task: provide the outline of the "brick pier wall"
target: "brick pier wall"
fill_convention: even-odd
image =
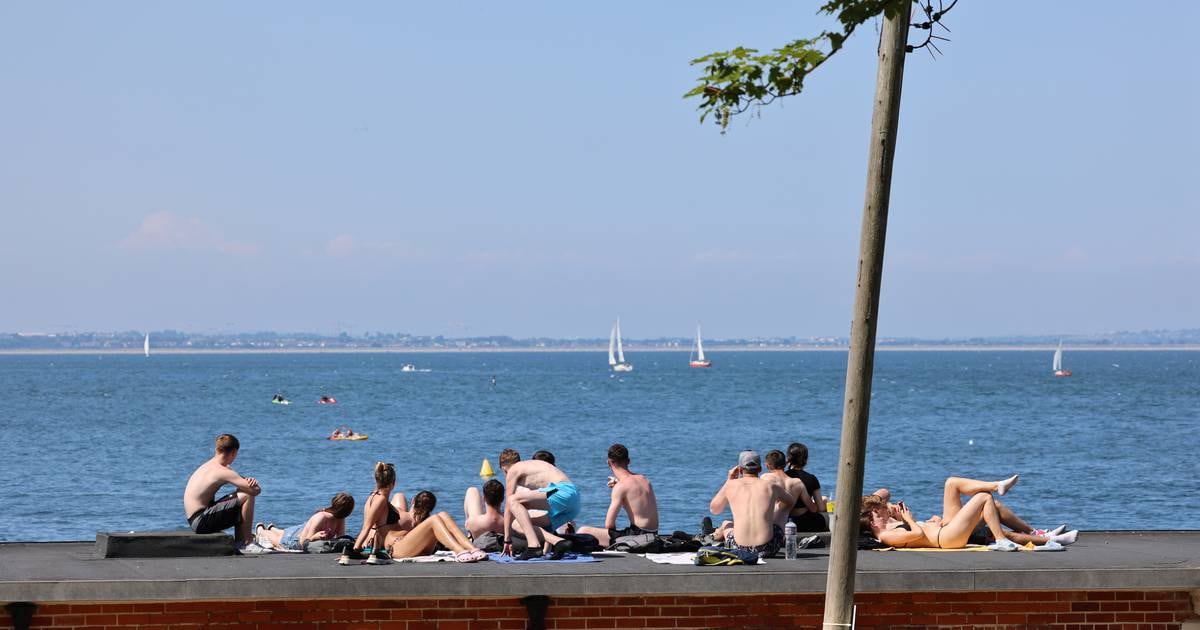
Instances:
[[[156,630],[209,628],[371,630],[459,629],[464,630],[524,629],[528,615],[519,598],[443,599],[379,599],[50,603],[38,606],[31,628],[90,630],[123,629]],[[1181,628],[1184,622],[1195,618],[1188,591],[1002,591],[972,592],[861,593],[856,596],[859,628],[1048,628],[1064,630],[1165,630]],[[823,594],[764,595],[732,594],[725,596],[648,595],[644,596],[551,597],[547,617],[547,628],[612,628],[819,627],[822,619]],[[0,630],[14,627],[7,611],[0,606]]]

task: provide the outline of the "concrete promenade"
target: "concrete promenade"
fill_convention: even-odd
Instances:
[[[200,558],[95,559],[93,543],[12,543],[0,545],[0,602],[137,601],[317,598],[436,597],[497,597],[535,595],[592,595],[738,593],[823,593],[828,559],[827,550],[804,550],[798,561],[775,559],[756,567],[700,567],[657,564],[636,556],[603,559],[596,563],[459,564],[451,563],[338,566],[335,555],[286,554]],[[1200,591],[1200,531],[1183,532],[1086,532],[1062,553],[859,551],[857,591],[864,592],[1051,590],[1064,591],[1119,590]]]

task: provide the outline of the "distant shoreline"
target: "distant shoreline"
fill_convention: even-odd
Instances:
[[[152,355],[324,354],[454,354],[477,353],[605,353],[607,346],[568,348],[373,348],[168,348],[152,350]],[[992,351],[1015,352],[1051,352],[1057,345],[944,345],[878,346],[877,352],[979,352]],[[139,355],[143,353],[142,348],[110,349],[0,349],[0,356],[37,355]],[[736,352],[848,352],[848,346],[801,346],[781,347],[717,346],[706,347],[708,353]],[[1132,345],[1089,345],[1069,346],[1065,349],[1071,352],[1110,351],[1200,351],[1200,345]],[[683,353],[691,351],[686,347],[632,347],[627,344],[625,348],[629,353]]]

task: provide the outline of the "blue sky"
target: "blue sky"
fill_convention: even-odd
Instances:
[[[687,335],[698,319],[709,336],[847,335],[858,243],[877,35],[871,23],[809,81],[805,94],[766,109],[760,119],[736,119],[727,136],[697,122],[695,103],[681,98],[698,76],[689,59],[739,45],[769,48],[821,30],[816,3],[428,3],[5,3],[0,6],[0,206],[6,227],[0,255],[0,331],[107,330],[111,329],[401,331],[425,334],[603,336],[619,314],[626,336]],[[953,37],[938,60],[911,54],[906,70],[880,321],[880,335],[952,336],[1086,332],[1200,326],[1200,203],[1197,199],[1200,81],[1190,44],[1200,5],[1184,1],[1157,3],[1153,17],[1133,14],[1128,3],[1042,2],[1033,16],[1011,3],[963,0],[947,18]]]

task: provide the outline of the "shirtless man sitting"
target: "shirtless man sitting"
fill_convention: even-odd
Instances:
[[[633,473],[629,470],[629,453],[625,446],[618,443],[611,446],[608,450],[607,463],[613,474],[608,481],[608,486],[612,489],[610,505],[607,512],[604,528],[591,527],[585,526],[580,528],[579,533],[594,535],[602,547],[608,547],[619,537],[646,534],[657,535],[659,517],[656,498],[652,485],[644,475]],[[616,529],[618,516],[623,509],[626,513],[631,524],[623,529]]]
[[[767,471],[762,477],[781,485],[790,498],[789,502],[781,503],[776,506],[776,514],[774,520],[774,525],[783,528],[789,520],[791,509],[801,501],[806,508],[814,513],[819,511],[817,504],[809,494],[804,483],[801,479],[788,476],[785,471],[786,458],[783,452],[778,450],[773,450],[767,453],[765,460]]]
[[[464,522],[464,528],[470,536],[476,547],[485,551],[497,551],[503,547],[504,516],[501,510],[505,495],[505,487],[497,480],[491,479],[483,484],[482,491],[473,486],[468,489],[464,498],[464,511],[467,516]]]
[[[732,511],[733,520],[734,542],[741,549],[758,553],[760,558],[773,556],[783,545],[783,529],[774,523],[778,504],[791,500],[782,485],[773,480],[760,478],[761,460],[756,452],[747,450],[740,453],[738,465],[730,469],[727,480],[710,502],[710,512],[715,515],[720,514],[728,507]]]
[[[551,559],[559,559],[569,547],[569,542],[551,532],[577,517],[580,509],[580,501],[577,487],[563,472],[551,464],[540,460],[521,461],[519,453],[512,449],[505,449],[499,455],[499,463],[505,477],[504,544],[502,553],[512,556],[512,531],[515,520],[517,528],[526,538],[529,547],[519,558],[528,559],[537,556],[537,549],[542,553],[552,552]],[[546,514],[535,517],[530,514],[530,509],[547,510]],[[537,490],[519,489],[520,485]]]
[[[263,491],[256,479],[240,475],[230,467],[237,457],[240,445],[236,437],[229,434],[222,434],[216,438],[214,455],[191,475],[184,491],[183,502],[188,522],[194,532],[199,534],[214,533],[233,527],[239,549],[253,551],[251,527],[253,520],[255,498]],[[235,491],[218,499],[214,499],[217,491],[226,483],[235,486]]]

